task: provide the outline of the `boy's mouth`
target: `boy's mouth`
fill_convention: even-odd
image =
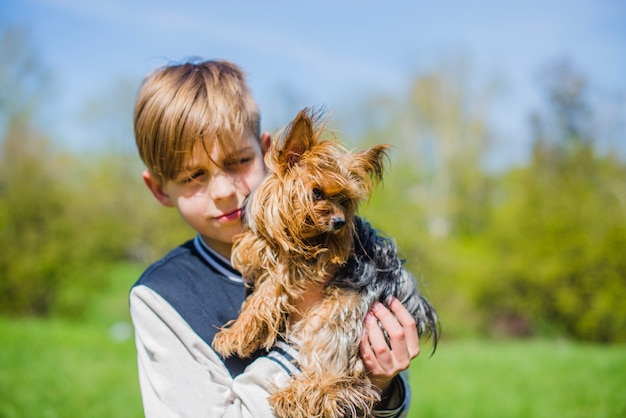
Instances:
[[[221,222],[226,222],[238,219],[241,217],[242,210],[239,208],[231,212],[220,215],[222,216],[217,217],[217,220]]]

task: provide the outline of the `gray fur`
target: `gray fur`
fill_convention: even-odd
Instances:
[[[415,277],[407,270],[399,256],[395,242],[391,239],[382,235],[365,220],[357,216],[355,234],[354,251],[330,285],[358,290],[363,300],[365,314],[375,301],[385,302],[391,295],[400,300],[416,321],[418,332],[420,336],[432,337],[435,349],[439,338],[437,313],[434,309],[418,290]]]

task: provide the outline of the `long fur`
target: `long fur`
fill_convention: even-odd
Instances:
[[[278,417],[325,417],[368,416],[380,395],[368,378],[359,354],[359,344],[362,337],[364,317],[375,301],[385,302],[392,295],[399,299],[415,319],[419,334],[433,337],[436,346],[438,337],[436,312],[417,290],[415,278],[403,267],[393,240],[382,235],[356,215],[359,205],[370,197],[374,185],[382,179],[388,145],[378,145],[364,151],[351,153],[335,141],[322,138],[325,122],[322,112],[304,108],[285,130],[280,140],[272,145],[265,158],[269,173],[247,202],[244,232],[236,239],[232,256],[233,264],[253,286],[254,290],[244,303],[240,316],[217,334],[213,342],[215,350],[225,356],[236,354],[244,358],[260,348],[270,349],[279,337],[290,340],[299,350],[301,374],[293,378],[287,388],[277,390],[268,399]],[[323,300],[305,312],[298,311],[297,304],[310,289],[320,289]]]

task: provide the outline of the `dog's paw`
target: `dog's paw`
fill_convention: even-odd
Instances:
[[[314,416],[332,418],[355,417],[370,417],[375,402],[380,400],[379,393],[367,378],[332,377],[328,379],[319,380],[314,377],[302,377],[294,379],[289,386],[269,396],[269,401],[275,415],[282,418],[306,418]]]
[[[228,331],[228,329],[223,329],[215,335],[212,344],[213,349],[219,354],[226,358],[232,356],[237,350],[237,348],[233,341],[233,340]]]
[[[229,357],[236,354],[238,356],[242,358],[249,357],[253,353],[260,348],[258,337],[254,332],[249,332],[241,331],[242,328],[235,323],[231,328],[224,328],[219,332],[215,336],[212,343],[213,348],[216,352],[224,357]]]

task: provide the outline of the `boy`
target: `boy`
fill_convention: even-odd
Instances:
[[[202,416],[255,417],[273,416],[266,398],[274,385],[283,386],[297,369],[292,361],[297,355],[294,349],[282,343],[269,352],[258,353],[247,359],[232,358],[222,359],[211,348],[212,338],[222,325],[237,317],[246,294],[243,278],[229,265],[233,237],[240,232],[243,201],[266,174],[263,157],[270,144],[270,134],[261,133],[259,112],[239,68],[227,61],[204,61],[163,67],[148,75],[142,84],[136,101],[134,127],[138,151],[148,169],[142,173],[146,185],[162,205],[176,208],[180,215],[197,233],[195,238],[176,248],[146,270],[130,291],[130,310],[135,329],[140,383],[146,417],[198,417]],[[400,416],[408,409],[409,391],[399,374],[420,351],[415,324],[399,301],[392,301],[389,309],[378,303],[366,319],[361,355],[373,381],[383,392],[383,399],[375,412],[380,416]],[[390,338],[390,347],[378,324],[379,320]]]

